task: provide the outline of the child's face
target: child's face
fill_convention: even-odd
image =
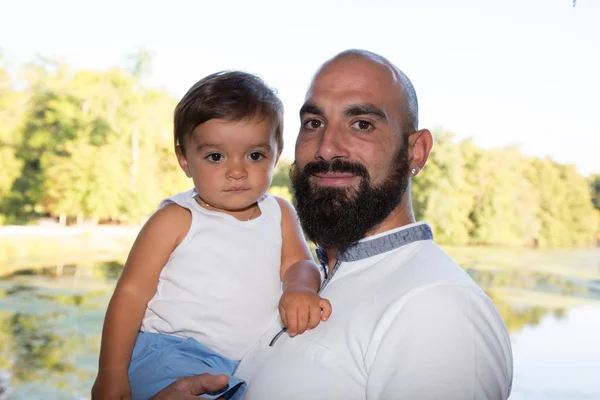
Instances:
[[[200,197],[211,206],[227,212],[239,212],[253,205],[269,189],[275,165],[279,157],[273,124],[268,119],[258,122],[256,120],[228,121],[221,119],[211,119],[195,128],[191,137],[186,140],[184,153],[177,151],[179,164],[188,177],[192,178],[196,189]]]

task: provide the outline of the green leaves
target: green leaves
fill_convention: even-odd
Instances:
[[[5,194],[0,206],[6,215],[38,215],[63,216],[93,221],[106,220],[137,222],[155,209],[161,198],[189,186],[183,174],[179,171],[171,146],[171,117],[175,101],[164,93],[145,88],[138,83],[138,76],[130,75],[121,70],[71,72],[68,67],[44,61],[28,67],[30,85],[27,94],[30,100],[22,118],[22,128],[13,123],[10,128],[20,136],[9,151],[13,157],[2,158],[6,167],[14,173],[0,182],[0,193]]]
[[[431,225],[437,241],[450,244],[473,244],[523,246],[579,246],[593,243],[597,227],[597,214],[593,209],[587,182],[572,166],[559,164],[551,160],[526,157],[515,148],[485,149],[478,148],[469,140],[456,141],[451,133],[437,132],[436,141],[425,170],[412,181],[414,206],[417,219],[427,220]]]
[[[143,86],[142,79],[149,66],[149,54],[142,52],[131,59],[131,66],[126,70],[115,68],[105,71],[73,71],[66,65],[40,58],[23,67],[28,85],[18,91],[14,81],[0,65],[0,214],[0,222],[17,222],[41,216],[63,217],[60,220],[138,222],[152,213],[161,199],[176,192],[191,187],[191,183],[179,169],[172,147],[172,115],[176,100],[165,93]],[[457,141],[450,132],[437,132],[434,147],[424,171],[411,181],[415,217],[430,222],[438,242],[457,244],[572,246],[592,244],[600,228],[600,174],[584,179],[572,166],[558,164],[552,160],[527,157],[514,148],[482,149],[469,140]],[[288,175],[290,160],[282,159],[276,167],[271,192],[291,199],[291,189]]]

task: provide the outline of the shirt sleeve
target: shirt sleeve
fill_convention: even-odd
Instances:
[[[503,400],[509,397],[512,381],[512,356],[509,337],[502,319],[490,299],[476,287],[461,285],[439,285],[420,290],[406,298],[385,316],[381,320],[374,332],[369,352],[372,356],[366,360],[368,369],[367,400],[403,399],[490,400]]]

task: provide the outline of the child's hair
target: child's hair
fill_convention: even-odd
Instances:
[[[211,119],[222,119],[234,122],[257,118],[261,120],[267,119],[271,121],[275,129],[276,140],[279,152],[283,149],[283,106],[273,89],[269,88],[258,76],[239,71],[222,71],[207,76],[193,85],[176,106],[174,114],[174,140],[175,148],[185,149],[185,139],[190,137],[197,126]]]

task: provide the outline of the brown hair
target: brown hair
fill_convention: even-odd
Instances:
[[[254,75],[239,71],[221,71],[205,77],[192,86],[176,106],[174,114],[174,142],[175,148],[180,147],[184,150],[184,139],[189,138],[197,126],[211,119],[224,119],[230,121],[252,120],[257,117],[261,120],[267,119],[271,120],[275,129],[276,140],[279,152],[283,147],[283,106],[275,91],[267,86],[262,79]]]

